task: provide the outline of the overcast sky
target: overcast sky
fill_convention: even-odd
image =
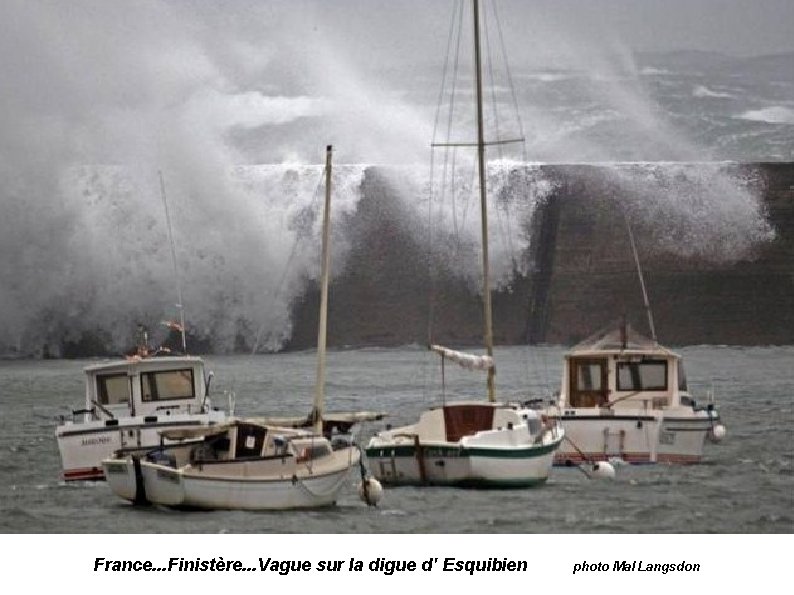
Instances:
[[[7,168],[12,161],[119,160],[148,153],[157,164],[178,151],[192,151],[218,163],[236,160],[220,140],[225,134],[269,126],[278,140],[278,127],[297,119],[339,113],[340,105],[356,117],[338,126],[374,132],[386,117],[392,142],[426,146],[429,135],[426,115],[415,113],[413,106],[394,98],[424,66],[442,63],[453,7],[453,0],[51,0],[3,0],[0,4],[0,125],[3,130],[0,151]],[[502,0],[497,4],[513,68],[573,67],[589,70],[633,62],[632,51],[693,49],[748,55],[794,51],[794,0]],[[379,134],[357,136],[359,154],[378,159]]]

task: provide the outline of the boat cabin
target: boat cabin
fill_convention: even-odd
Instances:
[[[309,431],[267,426],[260,423],[238,419],[224,424],[195,428],[177,428],[161,432],[161,437],[171,442],[146,451],[148,460],[172,467],[179,467],[189,463],[197,465],[238,461],[251,461],[274,458],[295,457],[297,463],[318,459],[331,454],[332,450],[330,443],[326,438],[312,435]],[[140,451],[140,448],[122,450],[119,454]]]
[[[623,327],[618,329],[597,333],[575,347],[566,355],[559,403],[562,408],[605,408],[614,409],[642,407],[652,409],[660,409],[680,405],[682,394],[687,392],[686,380],[680,356],[638,333],[629,327]]]
[[[128,359],[91,365],[84,369],[86,385],[85,409],[73,413],[84,415],[84,421],[115,419],[126,417],[201,413],[208,407],[207,396],[209,378],[205,378],[203,360],[197,357],[185,356],[168,356],[147,358],[133,357]]]
[[[395,439],[400,438],[417,439],[423,442],[445,442],[456,443],[465,438],[484,433],[499,432],[512,429],[522,424],[527,424],[530,435],[540,435],[543,429],[540,417],[535,411],[506,406],[500,403],[468,402],[456,402],[424,411],[416,424],[379,433],[381,438]]]

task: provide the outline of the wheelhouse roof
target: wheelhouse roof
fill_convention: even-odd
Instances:
[[[203,360],[199,357],[195,356],[168,356],[146,357],[132,356],[125,359],[118,359],[92,364],[84,367],[84,372],[87,374],[110,371],[125,371],[133,367],[138,367],[147,370],[158,370],[179,369],[197,364],[202,364]]]
[[[612,326],[601,329],[573,347],[572,347],[567,356],[617,354],[628,355],[652,355],[678,358],[677,354],[637,331],[629,325],[621,325],[617,327]]]

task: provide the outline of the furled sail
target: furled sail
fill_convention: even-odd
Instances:
[[[445,358],[457,363],[462,367],[471,370],[478,370],[487,371],[494,367],[493,357],[485,355],[478,355],[470,354],[454,350],[438,345],[431,345],[430,349]]]

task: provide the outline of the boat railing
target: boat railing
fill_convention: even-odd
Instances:
[[[72,423],[79,423],[84,421],[84,415],[90,415],[92,420],[97,420],[99,419],[94,408],[85,408],[81,409],[76,409],[71,411]],[[66,422],[66,415],[62,415],[57,416],[59,420],[62,424]]]

